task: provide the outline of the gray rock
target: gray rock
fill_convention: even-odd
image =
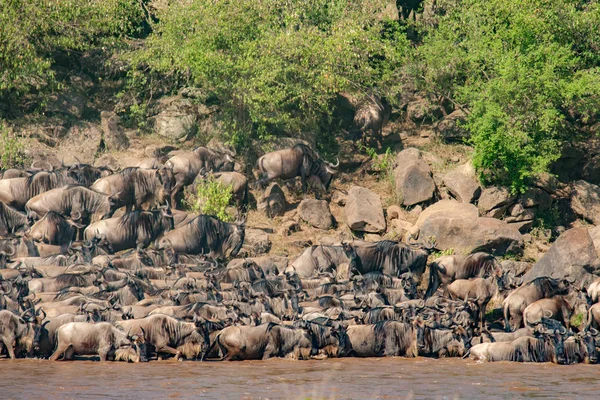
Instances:
[[[121,119],[114,112],[102,111],[101,114],[101,125],[104,135],[104,141],[108,150],[122,150],[129,147],[129,140],[125,134],[121,124]]]
[[[379,195],[365,188],[357,186],[353,186],[348,192],[347,203],[344,210],[348,226],[353,230],[371,233],[377,233],[385,231],[386,227],[386,222],[380,197]]]
[[[324,200],[305,199],[298,205],[298,214],[301,219],[310,225],[317,228],[326,230],[332,228],[333,224],[333,217],[330,211],[328,202]]]
[[[285,236],[289,236],[293,233],[301,231],[301,227],[299,223],[295,221],[287,221],[282,223],[280,229],[279,228],[280,235]]]
[[[421,98],[409,103],[408,102],[406,114],[408,118],[412,121],[416,123],[429,123],[442,117],[443,115],[441,108],[437,105],[432,104],[430,101],[424,98]]]
[[[287,202],[283,191],[280,186],[276,183],[271,183],[265,190],[261,199],[258,203],[257,207],[258,211],[263,212],[270,218],[284,214],[287,206]]]
[[[173,98],[168,98],[161,101],[160,110],[158,114],[152,118],[154,125],[154,129],[157,134],[163,137],[173,140],[185,140],[191,135],[195,134],[197,130],[197,110],[189,99]]]
[[[71,90],[67,90],[59,93],[50,95],[46,110],[53,113],[68,114],[78,119],[82,118],[85,109],[86,101],[86,97],[78,92]]]
[[[551,195],[546,191],[540,188],[531,188],[524,193],[520,196],[519,201],[524,207],[536,207],[542,211],[547,210],[552,204],[553,200]]]
[[[576,214],[591,222],[595,225],[600,225],[600,187],[582,180],[574,182],[571,186],[572,190],[571,203],[571,207]]]
[[[556,278],[564,278],[575,279],[577,287],[583,283],[586,285],[595,279],[600,272],[600,260],[592,239],[587,228],[581,227],[571,229],[565,232],[554,242],[550,248],[524,277],[524,282],[528,282],[536,278],[543,276],[550,276]]]
[[[522,236],[518,230],[504,222],[493,218],[478,217],[478,210],[474,205],[448,200],[443,200],[429,207],[422,212],[416,224],[419,229],[419,239],[425,241],[433,241],[436,249],[443,250],[453,249],[456,253],[468,253],[476,250],[489,252],[495,254],[502,255],[507,253],[518,254],[522,253],[524,244]]]
[[[508,189],[504,187],[489,187],[482,190],[481,194],[478,201],[478,207],[482,216],[497,218],[501,217],[509,206],[516,201],[517,196],[510,193]]]
[[[272,243],[269,238],[268,234],[264,231],[259,229],[254,229],[248,228],[245,230],[245,234],[244,243],[242,249],[240,252],[240,257],[249,257],[258,256],[269,252],[271,248]]]
[[[466,114],[460,110],[456,110],[442,119],[435,125],[435,129],[439,136],[446,141],[461,141],[469,138],[470,136],[469,131],[462,125],[466,120]]]
[[[471,203],[477,199],[481,192],[481,187],[477,179],[475,170],[471,163],[469,162],[460,166],[445,174],[443,178],[443,182],[453,196],[458,200],[464,203]]]
[[[394,175],[396,191],[402,199],[402,205],[409,206],[428,201],[432,199],[436,188],[429,165],[425,162],[419,150],[414,148],[409,148],[399,153],[396,158],[397,166],[394,171]]]
[[[512,260],[503,260],[501,263],[502,270],[505,272],[509,272],[513,273],[517,277],[522,276],[528,272],[533,266],[531,263],[523,262]]]

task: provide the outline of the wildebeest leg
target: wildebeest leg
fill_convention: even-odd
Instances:
[[[176,356],[179,355],[179,351],[178,350],[168,346],[162,346],[164,347],[157,348],[156,351],[157,355],[159,353],[166,353],[176,355]]]
[[[104,346],[106,347],[99,348],[98,352],[100,359],[101,362],[103,362],[107,361],[107,356],[111,349],[111,346]]]
[[[71,347],[71,345],[70,344],[66,346],[60,346],[60,343],[59,345],[55,351],[51,356],[49,359],[49,361],[57,361],[61,354],[65,353],[67,349]]]
[[[9,343],[3,342],[6,347],[8,354],[11,359],[15,359],[14,347],[14,343]]]
[[[73,360],[75,352],[73,348],[74,347],[69,347],[64,353],[63,361],[64,360]]]
[[[507,332],[511,332],[510,319],[509,314],[510,312],[508,304],[505,304],[503,312],[504,312],[505,326],[505,331]]]
[[[183,185],[179,182],[175,184],[171,192],[171,206],[176,209],[178,209],[178,205],[176,199],[176,197],[180,190],[182,189]]]

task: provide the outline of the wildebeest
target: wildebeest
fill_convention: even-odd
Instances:
[[[181,153],[170,158],[165,164],[164,168],[172,171],[175,180],[175,184],[172,189],[171,194],[171,203],[173,207],[177,207],[176,196],[185,186],[192,184],[200,172],[203,168],[208,172],[233,171],[234,167],[234,160],[230,154],[226,154],[219,151],[203,147],[199,147],[192,151]]]
[[[509,331],[517,329],[523,326],[523,312],[527,306],[540,299],[552,297],[556,295],[564,295],[568,293],[569,289],[569,282],[565,280],[562,281],[548,277],[540,277],[523,285],[509,294],[503,302],[503,307],[505,323],[505,330]],[[512,325],[510,322],[512,319]]]
[[[7,350],[8,354],[11,359],[15,358],[23,352],[30,356],[33,356],[34,344],[34,340],[39,326],[36,322],[34,317],[30,316],[27,320],[14,314],[10,311],[6,310],[0,310],[0,342],[2,342]]]
[[[77,219],[86,225],[99,220],[110,217],[116,208],[111,202],[109,196],[93,191],[82,186],[68,185],[62,187],[50,190],[32,198],[27,202],[26,207],[28,215],[33,218],[40,218],[47,214],[50,210],[68,217]]]
[[[136,349],[132,357],[131,361],[135,362],[144,361],[143,354],[145,349],[143,345],[143,341],[137,336],[130,336],[110,323],[106,322],[95,323],[81,322],[70,322],[58,328],[57,333],[57,345],[56,349],[50,358],[50,361],[55,361],[63,354],[65,360],[73,359],[74,354],[85,355],[94,355],[98,354],[102,362],[115,355],[119,350],[123,352],[132,347]]]
[[[197,193],[197,185],[202,181],[212,178],[217,182],[226,187],[230,188],[233,199],[239,211],[245,212],[247,207],[249,198],[248,187],[248,179],[241,173],[233,171],[221,172],[217,172],[210,174],[202,170],[190,188],[192,193]]]
[[[564,364],[576,364],[578,363],[593,364],[597,363],[598,358],[598,354],[595,341],[598,331],[594,330],[592,331],[582,332],[570,337],[564,341],[564,350],[563,354],[564,358]]]
[[[493,255],[481,252],[477,252],[467,256],[459,255],[455,255],[443,256],[433,261],[430,266],[430,273],[429,284],[425,296],[427,298],[433,295],[440,285],[444,288],[456,279],[467,279],[477,277],[487,277],[493,274],[499,276],[501,271],[499,263]]]
[[[65,245],[70,243],[75,240],[78,229],[83,229],[84,225],[78,224],[56,212],[50,210],[44,217],[34,223],[34,225],[30,228],[29,235],[33,240],[53,245]]]
[[[90,271],[89,272],[79,273],[65,273],[53,278],[37,278],[30,280],[28,284],[30,292],[34,293],[47,292],[57,292],[66,287],[73,286],[86,287],[103,281],[102,272]]]
[[[434,329],[428,326],[418,327],[420,334],[422,331],[422,344],[419,340],[419,350],[420,354],[435,357],[462,357],[465,353],[468,347],[469,343],[467,331],[461,326],[455,325],[447,329],[443,328]]]
[[[14,235],[17,231],[25,229],[28,225],[27,218],[25,214],[18,211],[12,208],[1,202],[0,203],[0,237],[5,237]]]
[[[35,351],[39,356],[48,357],[52,354],[57,345],[56,334],[59,327],[71,322],[90,322],[90,316],[87,314],[81,314],[65,313],[58,316],[51,318],[45,320],[38,331],[34,341]]]
[[[158,242],[158,249],[172,248],[176,253],[193,254],[193,255],[204,254],[216,259],[230,257],[235,257],[239,252],[243,244],[245,235],[245,221],[243,220],[239,223],[228,223],[221,221],[216,217],[205,215],[200,215],[188,223],[167,233]]]
[[[401,322],[389,320],[385,320],[372,325],[352,325],[347,328],[347,333],[350,350],[349,355],[353,355],[359,357],[371,357],[394,356],[416,357],[418,355],[417,336],[414,326]]]
[[[360,274],[365,274],[371,272],[379,272],[392,277],[399,277],[407,272],[417,282],[425,270],[427,261],[428,251],[420,247],[413,245],[409,245],[389,240],[375,242],[354,242],[351,246],[355,249],[360,261],[355,267]]]
[[[371,94],[367,100],[362,102],[357,109],[354,118],[354,126],[361,132],[363,142],[366,143],[367,139],[366,135],[369,131],[378,144],[382,144],[383,139],[382,132],[383,126],[389,119],[391,112],[391,108],[387,100]]]
[[[337,172],[336,168],[339,166],[339,162],[334,164],[321,160],[317,154],[305,144],[298,144],[289,149],[279,150],[263,155],[257,162],[259,179],[257,183],[260,188],[264,187],[266,183],[275,179],[280,178],[285,180],[292,179],[299,176],[301,180],[303,192],[307,192],[307,182],[312,176],[316,176],[319,180],[322,187],[321,190],[327,190],[334,176]]]
[[[592,304],[595,304],[600,298],[600,278],[599,278],[595,280],[588,286],[586,291],[589,297]]]
[[[174,186],[174,181],[173,172],[169,169],[165,168],[159,169],[145,169],[133,167],[129,167],[116,174],[97,180],[89,189],[109,195],[114,203],[115,208],[126,207],[126,211],[129,212],[134,208],[141,211],[143,203],[148,203],[152,206],[164,204]]]
[[[511,342],[484,343],[474,345],[470,350],[470,357],[479,361],[507,361],[530,362],[559,362],[557,354],[563,354],[562,348],[563,344],[561,333],[555,332],[556,333],[538,338],[527,336],[518,338]]]
[[[524,324],[527,326],[534,326],[541,323],[543,317],[547,318],[551,318],[562,322],[564,326],[568,329],[570,328],[570,320],[575,308],[581,300],[578,301],[573,292],[570,296],[555,296],[551,298],[546,298],[538,300],[529,305],[524,309],[523,314]],[[584,308],[588,305],[585,303]]]
[[[488,278],[476,278],[468,280],[462,279],[456,280],[447,286],[447,291],[451,300],[470,300],[477,304],[479,315],[479,325],[480,333],[483,329],[483,324],[486,308],[492,297],[496,295],[498,291],[498,285],[496,281],[499,278],[495,276],[491,276]]]
[[[205,329],[203,320],[197,320],[196,323],[180,321],[168,315],[156,314],[140,319],[132,319],[124,321],[119,321],[117,325],[126,331],[143,336],[147,345],[153,346],[154,350],[157,354],[164,353],[174,355],[177,359],[181,357],[188,359],[194,359],[202,355],[207,349],[209,345],[208,333]]]
[[[125,214],[119,218],[110,218],[95,222],[88,226],[83,233],[86,240],[92,240],[95,238],[102,238],[108,242],[114,252],[132,248],[144,248],[148,246],[163,234],[173,229],[174,225],[173,216],[168,206],[164,206],[159,209],[151,211],[133,211]]]

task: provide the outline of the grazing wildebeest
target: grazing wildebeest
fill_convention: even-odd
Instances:
[[[517,329],[523,326],[523,312],[527,306],[540,299],[552,297],[556,295],[564,295],[568,293],[569,289],[569,281],[565,280],[559,280],[548,277],[540,277],[523,285],[509,294],[503,302],[503,307],[505,323],[505,330],[509,331]],[[511,319],[513,323],[510,323]]]
[[[173,188],[175,179],[171,170],[166,168],[158,169],[144,169],[133,167],[129,167],[116,174],[97,180],[90,189],[110,196],[114,203],[114,208],[126,207],[126,211],[129,212],[134,208],[141,211],[144,202],[154,206],[165,203]]]
[[[116,209],[109,196],[93,191],[82,186],[67,185],[62,187],[50,190],[32,198],[27,202],[26,207],[28,215],[33,218],[40,218],[52,211],[76,219],[85,225],[111,216]]]
[[[123,357],[124,353],[129,356],[129,360],[135,362],[146,361],[143,357],[145,350],[144,342],[138,335],[130,336],[110,323],[106,322],[95,323],[83,322],[71,322],[59,327],[57,331],[57,345],[56,349],[50,358],[50,361],[56,361],[63,353],[65,361],[73,358],[74,354],[85,355],[94,355],[98,354],[102,362],[113,356],[118,359]],[[130,348],[135,348],[136,351],[132,354],[127,351]]]
[[[223,222],[212,216],[200,215],[188,223],[167,233],[158,242],[158,249],[164,249],[171,248],[174,252],[179,253],[196,255],[199,254],[205,254],[215,259],[230,257],[235,257],[239,252],[243,244],[245,235],[245,219],[238,223],[229,223]]]
[[[132,248],[144,248],[148,246],[163,234],[173,229],[174,225],[173,216],[168,206],[164,206],[159,209],[151,211],[133,211],[125,214],[119,218],[110,218],[95,222],[90,225],[85,229],[84,234],[85,240],[92,240],[95,238],[102,238],[108,242],[114,252]]]
[[[66,218],[57,212],[49,211],[44,217],[34,223],[34,225],[30,228],[29,235],[35,241],[53,245],[66,245],[75,240],[78,229],[83,229],[84,226]]]
[[[192,184],[202,169],[208,172],[233,171],[235,162],[231,155],[223,153],[217,150],[209,149],[205,147],[199,147],[192,151],[179,154],[172,157],[165,163],[164,168],[172,171],[175,180],[175,184],[172,189],[171,194],[171,203],[174,208],[177,208],[176,195],[186,186]]]
[[[488,277],[495,274],[500,277],[501,271],[500,265],[493,255],[481,252],[477,252],[467,256],[457,255],[443,256],[433,261],[430,266],[430,273],[429,284],[425,296],[427,298],[433,295],[440,285],[444,288],[456,279],[466,279],[478,277]]]
[[[14,235],[17,232],[25,229],[28,225],[26,214],[20,212],[5,204],[0,201],[0,237],[6,237]]]
[[[339,159],[337,164],[329,163],[321,160],[317,154],[305,144],[298,144],[290,149],[278,150],[264,155],[257,161],[259,179],[257,183],[259,187],[263,188],[268,182],[278,178],[286,180],[300,176],[301,180],[303,192],[307,192],[307,186],[309,178],[316,176],[318,180],[311,180],[311,183],[319,183],[323,191],[327,190],[334,176],[337,172],[336,168],[339,166]]]
[[[564,363],[564,343],[561,333],[557,332],[545,334],[541,337],[537,337],[525,336],[518,338],[511,342],[484,343],[474,345],[469,351],[470,357],[479,361],[491,361],[536,362],[543,362]]]

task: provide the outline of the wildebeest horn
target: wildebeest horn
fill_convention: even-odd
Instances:
[[[590,328],[590,333],[591,331],[592,336],[597,336],[599,332],[595,328],[591,327],[593,328]]]
[[[562,325],[559,331],[559,332],[561,335],[565,335],[567,333],[567,329],[563,326]]]
[[[92,248],[94,246],[92,242],[90,241],[84,241],[83,243],[83,247],[88,248]],[[89,245],[87,244],[85,243],[89,243]]]
[[[71,218],[73,221],[77,221],[81,219],[81,215],[82,216],[80,211],[76,211],[71,213]]]
[[[335,168],[339,167],[340,162],[339,157],[336,157],[336,164],[330,163],[329,162],[330,167]]]
[[[547,318],[551,318],[553,315],[552,311],[548,310],[543,310],[544,316]]]
[[[45,311],[41,308],[39,308],[36,313],[36,315],[40,315],[38,314],[43,313],[42,321],[43,320],[45,319],[47,315]]]
[[[13,256],[15,254],[16,250],[14,246],[10,245],[9,246],[8,248],[12,250],[10,251],[5,251],[5,254],[9,257]]]

